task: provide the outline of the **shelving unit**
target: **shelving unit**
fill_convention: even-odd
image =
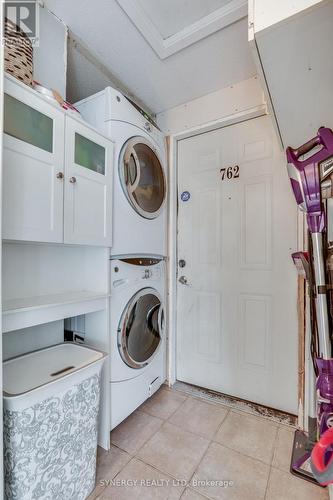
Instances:
[[[64,293],[8,300],[3,301],[3,313],[2,317],[3,325],[3,332],[8,332],[58,320],[83,314],[99,311],[107,308],[109,294],[101,294],[91,291],[76,291]]]

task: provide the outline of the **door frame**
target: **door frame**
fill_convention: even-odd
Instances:
[[[168,332],[167,355],[167,382],[170,388],[176,382],[177,378],[177,297],[178,248],[178,141],[237,124],[257,118],[269,115],[266,104],[263,104],[200,126],[189,129],[185,131],[171,135],[167,138],[168,154],[169,186],[168,227],[168,267],[167,271],[168,291],[167,316]],[[298,248],[304,250],[304,217],[298,210],[297,227],[297,234]],[[279,140],[278,145],[281,147]]]

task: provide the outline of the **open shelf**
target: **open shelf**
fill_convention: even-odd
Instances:
[[[3,301],[3,307],[2,326],[3,332],[8,332],[58,320],[64,319],[70,317],[102,310],[106,308],[109,295],[90,291],[76,291],[74,292],[68,292],[64,293],[24,298],[12,299]]]

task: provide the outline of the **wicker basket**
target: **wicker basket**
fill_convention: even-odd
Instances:
[[[5,19],[5,52],[4,56],[5,66],[5,71],[9,73],[21,81],[30,86],[32,86],[33,78],[33,49],[31,41],[21,29],[8,19]]]

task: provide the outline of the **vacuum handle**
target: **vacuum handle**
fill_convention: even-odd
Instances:
[[[294,149],[289,147],[288,152],[292,155],[295,160],[298,160],[300,156],[301,156],[309,152],[317,146],[323,144],[321,138],[318,134],[317,136],[313,138],[298,148]]]

